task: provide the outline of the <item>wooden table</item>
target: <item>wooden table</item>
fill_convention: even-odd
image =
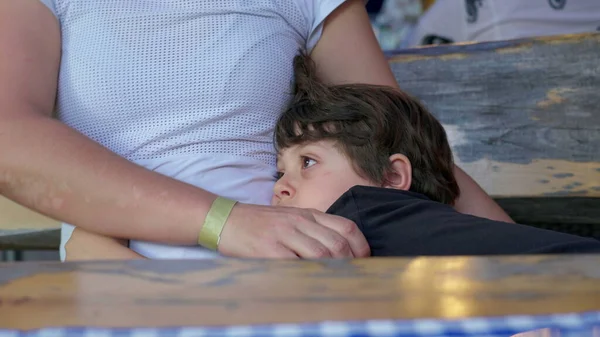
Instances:
[[[221,325],[267,323],[287,323],[340,320],[435,318],[459,318],[500,315],[561,313],[600,310],[600,256],[546,256],[478,258],[469,257],[394,259],[375,259],[348,261],[275,261],[241,260],[99,262],[81,264],[37,263],[0,264],[0,328],[30,329],[55,326],[152,327],[179,325]]]

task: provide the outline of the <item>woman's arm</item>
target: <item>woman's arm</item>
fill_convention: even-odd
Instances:
[[[461,193],[455,204],[455,209],[462,213],[483,217],[498,221],[513,223],[515,222],[510,217],[474,180],[458,166],[455,166],[454,173],[460,188]]]
[[[310,55],[316,63],[319,74],[324,81],[331,83],[362,83],[384,85],[398,87],[398,84],[381,49],[375,36],[362,0],[349,0],[339,8],[326,20],[322,36]],[[455,173],[461,192],[461,197],[457,200],[456,209],[461,212],[475,215],[495,220],[513,222],[510,218],[477,184],[474,180],[456,166]]]
[[[120,260],[145,259],[145,257],[136,253],[127,247],[127,241],[114,239],[109,237],[102,236],[88,232],[80,228],[75,228],[71,238],[67,243],[65,248],[68,252],[65,258],[66,261],[101,260]]]
[[[64,261],[99,260],[124,260],[146,258],[129,248],[129,240],[119,239],[98,234],[76,227],[73,230],[66,242],[62,242],[64,245]]]
[[[37,0],[11,0],[0,2],[0,112],[0,193],[19,203],[51,217],[106,235],[177,244],[195,244],[198,232],[210,205],[215,196],[202,190],[137,166],[122,158],[51,117],[55,101],[61,47],[59,25],[49,10]]]

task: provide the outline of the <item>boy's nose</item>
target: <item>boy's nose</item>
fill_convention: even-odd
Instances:
[[[295,192],[293,188],[285,178],[280,178],[276,183],[274,188],[274,192],[279,201],[280,205],[283,202],[288,201],[294,197]]]

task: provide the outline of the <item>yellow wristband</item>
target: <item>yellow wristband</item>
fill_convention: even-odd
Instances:
[[[200,231],[198,238],[198,244],[206,248],[216,251],[220,242],[221,233],[230,214],[236,202],[232,200],[220,197],[217,197],[213,203],[207,214],[202,228]]]

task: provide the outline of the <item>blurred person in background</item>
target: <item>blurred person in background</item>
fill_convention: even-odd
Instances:
[[[429,1],[423,0],[424,6],[429,6],[427,10],[420,18],[407,41],[408,46],[413,46],[471,41],[490,41],[505,40],[529,37],[579,33],[597,31],[600,27],[600,1],[596,0],[445,0]]]

